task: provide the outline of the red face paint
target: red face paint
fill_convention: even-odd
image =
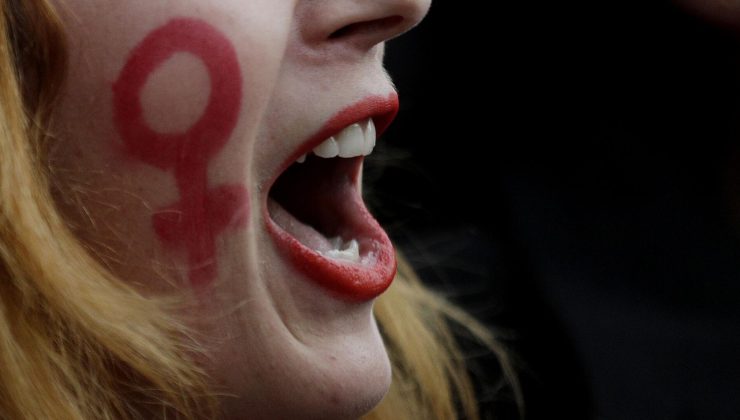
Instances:
[[[118,79],[113,85],[114,120],[123,140],[127,153],[145,163],[173,173],[180,196],[179,201],[157,211],[152,217],[153,229],[165,245],[184,249],[188,252],[189,280],[196,286],[209,283],[217,276],[215,238],[226,229],[244,226],[248,216],[248,193],[242,185],[223,185],[213,188],[209,187],[207,177],[208,164],[227,143],[237,123],[242,99],[242,78],[236,52],[230,41],[219,31],[201,20],[182,18],[173,20],[150,33],[132,52]],[[200,119],[186,131],[179,133],[157,133],[146,124],[140,99],[141,92],[151,74],[177,52],[188,52],[201,59],[210,76],[211,90],[209,101]]]

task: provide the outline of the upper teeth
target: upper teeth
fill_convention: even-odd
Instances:
[[[333,158],[338,156],[344,158],[348,158],[360,156],[368,156],[373,150],[376,143],[376,130],[372,119],[368,119],[360,123],[356,123],[349,126],[336,135],[329,138],[313,149],[313,153],[318,156],[324,158]],[[305,161],[306,155],[302,155],[296,161],[300,163]]]

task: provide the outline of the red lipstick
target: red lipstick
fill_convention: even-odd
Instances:
[[[346,173],[345,179],[333,185],[331,195],[337,197],[332,202],[338,209],[331,210],[340,215],[340,225],[333,229],[344,237],[356,239],[360,249],[360,262],[355,262],[330,258],[304,244],[276,223],[271,216],[266,205],[263,210],[268,231],[282,254],[288,259],[293,267],[315,283],[345,299],[367,301],[377,297],[389,287],[396,272],[395,251],[386,233],[368,211],[357,187],[362,165],[362,158],[349,158],[335,165]],[[398,98],[395,93],[386,97],[378,96],[369,97],[338,112],[317,132],[304,142],[282,165],[281,174],[294,164],[296,158],[310,151],[325,140],[335,135],[350,125],[372,118],[379,136],[386,130],[398,112]],[[270,182],[271,188],[278,176]]]

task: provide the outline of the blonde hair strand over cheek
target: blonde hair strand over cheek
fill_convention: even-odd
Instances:
[[[214,402],[209,398],[204,374],[190,360],[189,354],[195,347],[186,339],[187,331],[164,311],[161,303],[143,297],[110,274],[84,248],[66,225],[53,202],[44,153],[48,121],[66,67],[66,53],[61,23],[48,2],[0,0],[0,277],[0,400],[0,418],[139,418],[145,414],[172,412],[186,418],[197,418],[213,412]]]

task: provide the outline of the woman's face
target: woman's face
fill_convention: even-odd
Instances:
[[[373,407],[386,392],[390,379],[389,363],[372,314],[373,300],[387,287],[396,267],[392,248],[384,232],[366,212],[359,193],[361,157],[371,151],[376,131],[382,131],[397,111],[396,95],[382,64],[383,42],[418,24],[429,8],[429,0],[226,0],[110,1],[58,0],[71,45],[67,79],[51,130],[56,137],[49,155],[61,207],[78,234],[116,274],[145,293],[184,291],[196,302],[181,314],[207,346],[207,369],[229,395],[223,402],[229,416],[255,418],[315,418],[356,417]]]

